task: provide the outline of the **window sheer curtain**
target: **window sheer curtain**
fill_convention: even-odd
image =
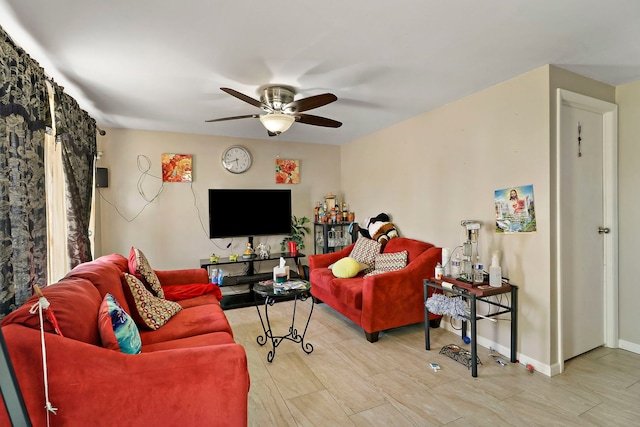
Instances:
[[[55,142],[55,121],[53,121],[52,128],[45,133],[45,163],[46,175],[45,180],[47,200],[47,237],[48,241],[47,262],[47,283],[54,283],[61,279],[69,270],[70,264],[68,254],[66,250],[67,230],[66,202],[65,197],[65,184],[60,143]],[[47,80],[51,115],[54,116],[54,93],[53,84]]]
[[[62,160],[65,182],[65,190],[67,229],[67,250],[70,264],[70,268],[92,259],[91,240],[89,235],[92,207],[92,201],[94,186],[94,165],[97,152],[96,137],[96,124],[86,111],[80,109],[75,99],[63,92],[63,88],[54,84],[55,120],[56,140],[61,148]]]
[[[50,124],[49,104],[43,69],[20,48],[16,46],[6,32],[0,26],[0,319],[31,297],[33,284],[46,284],[47,262],[44,150],[45,127]]]

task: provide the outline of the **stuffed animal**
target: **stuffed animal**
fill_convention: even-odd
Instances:
[[[381,213],[374,218],[368,218],[365,222],[366,229],[361,227],[358,229],[362,236],[375,240],[384,245],[392,238],[400,236],[399,235],[395,226],[390,220],[389,216],[385,213]]]

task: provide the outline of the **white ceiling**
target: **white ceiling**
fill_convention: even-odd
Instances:
[[[615,86],[640,79],[640,0],[398,0],[391,2],[364,0],[283,1],[195,0],[167,1],[149,0],[0,0],[0,25],[102,126],[268,139],[267,133],[256,118],[206,124],[205,119],[259,113],[258,109],[219,90],[226,86],[258,99],[257,88],[271,82],[297,87],[298,98],[329,92],[336,94],[339,101],[307,112],[344,122],[338,130],[296,123],[278,139],[292,141],[341,144],[438,107],[545,64],[554,64]]]

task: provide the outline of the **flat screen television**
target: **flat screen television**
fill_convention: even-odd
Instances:
[[[271,235],[286,235],[291,233],[291,190],[287,189],[209,189],[209,228],[210,238],[249,237]]]

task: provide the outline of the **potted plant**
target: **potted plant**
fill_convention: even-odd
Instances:
[[[281,251],[285,252],[286,249],[289,242],[295,242],[296,250],[294,251],[289,250],[289,252],[296,252],[305,248],[304,239],[307,233],[311,233],[311,229],[307,226],[305,224],[310,222],[310,219],[306,217],[297,217],[294,215],[291,219],[291,235],[284,238],[281,242]]]

